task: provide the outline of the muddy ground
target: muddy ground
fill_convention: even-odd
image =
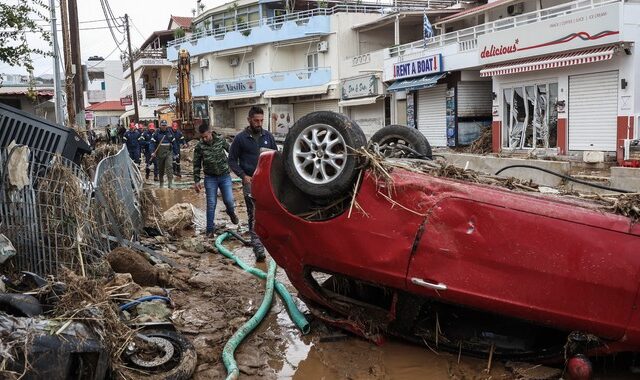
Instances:
[[[325,325],[319,321],[311,319],[312,332],[304,336],[296,329],[279,299],[274,296],[274,305],[264,321],[237,350],[236,357],[243,379],[512,379],[519,378],[502,363],[493,362],[491,370],[487,371],[488,360],[465,357],[432,351],[428,348],[392,340],[379,347],[357,337]],[[244,272],[215,251],[212,240],[203,235],[205,202],[204,192],[197,194],[191,190],[190,163],[188,157],[182,167],[189,167],[173,189],[157,189],[157,182],[147,181],[146,185],[152,189],[160,207],[165,210],[179,203],[192,204],[195,214],[195,228],[165,237],[144,239],[143,243],[153,246],[184,267],[171,271],[174,279],[171,297],[175,303],[172,319],[177,329],[192,341],[198,352],[198,364],[193,379],[211,379],[224,378],[226,374],[221,358],[223,346],[235,331],[254,314],[263,298],[264,282]],[[241,222],[241,227],[233,226],[224,212],[224,205],[219,197],[215,221],[242,233],[246,232],[246,212],[240,184],[234,182],[234,194]],[[251,249],[242,246],[239,242],[230,240],[226,245],[245,262],[253,265],[255,261]],[[609,379],[631,379],[635,377],[625,370],[613,370],[605,366],[596,378]],[[286,285],[295,297],[296,292],[287,279],[286,275],[280,268],[277,278]],[[258,267],[266,271],[266,263],[257,263]],[[306,310],[304,304],[298,301],[302,312]],[[535,372],[536,366],[526,366]]]

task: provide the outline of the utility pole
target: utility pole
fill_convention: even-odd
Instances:
[[[77,5],[77,0],[68,0],[69,31],[70,37],[71,63],[75,68],[74,82],[75,94],[75,107],[76,115],[83,113],[84,109],[84,85],[83,87],[84,78],[82,66],[80,49],[79,28]],[[85,124],[84,119],[80,120],[76,120],[82,127]]]
[[[50,5],[51,13],[50,11],[51,30],[53,42],[53,52],[54,74],[54,84],[55,102],[56,124],[64,124],[64,117],[62,107],[62,96],[60,82],[60,61],[58,40],[57,31],[57,22],[55,10],[55,0],[50,0]]]
[[[74,74],[72,68],[71,49],[69,31],[68,13],[67,0],[60,0],[61,20],[65,69],[65,79],[66,99],[68,122],[68,127],[73,128],[75,124],[75,119],[76,115],[75,108],[75,101],[73,84],[72,80]]]
[[[132,53],[130,34],[129,21],[128,14],[125,14],[125,22],[126,34],[128,46],[128,54],[130,70],[130,74],[132,85],[133,98],[135,122],[137,123],[139,120],[139,113],[138,104],[136,83],[134,73],[134,61]]]

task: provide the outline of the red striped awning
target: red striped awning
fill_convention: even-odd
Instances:
[[[504,75],[549,69],[602,61],[611,59],[616,51],[618,46],[610,46],[555,55],[548,55],[540,57],[486,66],[479,72],[482,77]]]

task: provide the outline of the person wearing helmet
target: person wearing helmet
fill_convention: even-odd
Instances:
[[[153,134],[155,130],[155,125],[153,122],[149,122],[145,127],[141,135],[140,142],[141,148],[145,158],[145,179],[149,180],[150,173],[150,169],[152,161],[151,158],[150,141]],[[154,180],[158,181],[157,180],[157,168],[154,163]]]
[[[160,187],[163,187],[165,173],[168,181],[168,187],[172,189],[173,181],[173,148],[175,140],[172,130],[168,128],[168,124],[166,120],[162,120],[160,123],[160,129],[153,134],[150,142],[151,156],[152,160],[157,159],[159,181],[160,183]]]
[[[139,140],[141,136],[140,132],[136,129],[136,125],[131,121],[128,131],[123,134],[123,140],[126,145],[130,157],[136,164],[140,165],[140,142]]]
[[[173,170],[176,177],[181,178],[181,169],[180,162],[181,154],[180,150],[182,145],[188,145],[183,134],[178,127],[178,122],[174,121],[172,124],[172,129],[174,134],[175,140],[173,149],[174,159]]]

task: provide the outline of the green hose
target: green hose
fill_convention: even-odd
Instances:
[[[278,281],[275,281],[275,288],[282,301],[285,305],[291,319],[302,333],[305,334],[309,333],[310,329],[310,325],[304,316],[297,307],[291,296],[284,285]],[[267,279],[267,274],[263,271],[254,267],[250,267],[221,244],[232,235],[225,232],[216,239],[215,244],[218,251],[228,258],[234,261],[239,267],[257,277],[263,279]]]
[[[234,358],[234,352],[243,339],[253,331],[260,323],[270,309],[273,297],[276,267],[275,261],[270,258],[268,265],[268,272],[266,280],[266,286],[265,295],[261,304],[254,316],[241,327],[233,335],[225,345],[222,354],[223,362],[227,371],[227,380],[234,380],[238,378],[239,374],[239,369]]]

